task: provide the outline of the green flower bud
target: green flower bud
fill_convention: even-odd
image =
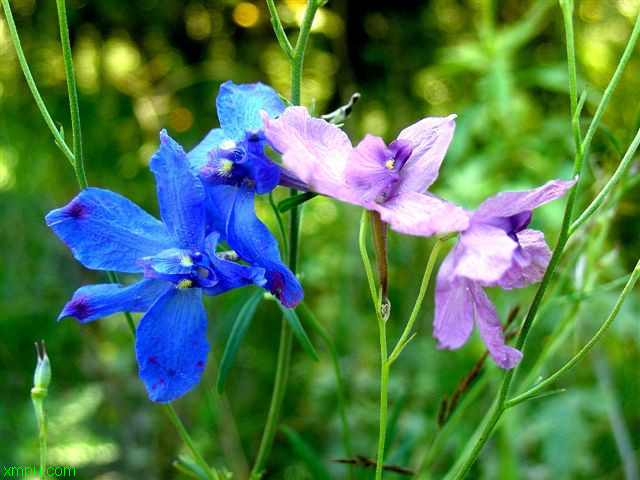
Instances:
[[[46,352],[44,339],[42,342],[42,356],[37,341],[35,344],[37,355],[37,363],[34,374],[34,386],[31,391],[33,397],[37,396],[43,398],[47,395],[47,390],[51,380],[51,368],[49,359]]]

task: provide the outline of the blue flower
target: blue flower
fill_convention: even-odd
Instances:
[[[254,195],[268,192],[277,186],[281,176],[281,168],[270,160],[264,151],[268,143],[264,135],[264,127],[261,111],[272,119],[278,116],[286,109],[275,90],[261,83],[237,85],[229,81],[222,84],[216,102],[221,128],[214,129],[188,154],[193,170],[198,172],[205,185],[207,200],[207,228],[221,232],[220,240],[225,241],[247,263],[265,268],[266,288],[288,308],[294,307],[303,299],[303,290],[297,278],[281,260],[276,239],[262,222],[256,216],[254,208]]]
[[[213,295],[248,284],[265,285],[264,268],[241,265],[220,258],[215,254],[219,233],[206,230],[205,192],[202,183],[193,173],[184,150],[163,131],[160,135],[161,146],[151,160],[151,169],[156,179],[161,222],[124,197],[108,190],[89,188],[84,190],[66,206],[52,211],[46,217],[47,224],[72,251],[75,258],[88,268],[133,273],[143,273],[144,278],[129,286],[114,284],[91,285],[80,288],[62,310],[59,319],[70,316],[83,323],[118,312],[145,312],[138,325],[135,346],[140,375],[153,402],[169,402],[183,395],[198,383],[205,366],[209,348],[206,338],[207,319],[202,300],[202,293]]]

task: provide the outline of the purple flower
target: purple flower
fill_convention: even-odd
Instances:
[[[245,262],[265,269],[266,288],[288,308],[294,307],[302,300],[304,293],[299,281],[281,259],[276,239],[255,214],[253,195],[267,193],[277,186],[281,176],[281,168],[270,160],[264,151],[267,144],[264,134],[261,111],[272,117],[280,115],[285,107],[275,90],[261,83],[235,85],[231,80],[221,85],[216,104],[221,127],[211,130],[201,142],[187,154],[194,171],[198,173],[205,186],[207,211],[207,231],[214,230],[220,233],[220,241],[225,241]]]
[[[457,243],[442,263],[437,278],[435,304],[434,334],[440,348],[456,349],[464,344],[470,335],[475,321],[481,336],[495,362],[503,368],[510,369],[519,363],[523,353],[505,344],[502,328],[495,309],[482,287],[519,288],[540,281],[549,261],[551,254],[542,232],[526,228],[530,223],[533,209],[563,195],[576,181],[553,180],[534,190],[518,192],[503,192],[485,200],[471,217],[468,228],[461,232]]]
[[[439,169],[454,132],[454,115],[447,117],[428,117],[404,129],[388,147],[380,137],[367,135],[354,149],[345,133],[335,126],[319,118],[311,118],[304,107],[290,107],[277,119],[273,120],[263,113],[266,137],[281,155],[284,166],[306,184],[310,190],[379,212],[383,221],[389,223],[394,230],[413,235],[429,236],[438,233],[460,230],[467,227],[469,214],[463,209],[426,192],[427,188],[436,180]]]
[[[202,300],[202,293],[213,295],[248,284],[265,285],[264,269],[237,264],[217,257],[216,250],[219,234],[205,231],[205,195],[203,185],[193,173],[183,149],[162,130],[160,148],[151,160],[151,169],[155,176],[162,223],[124,197],[108,190],[89,188],[84,190],[66,206],[52,211],[46,217],[47,224],[72,251],[76,259],[88,268],[143,274],[144,278],[129,286],[114,284],[91,285],[80,288],[62,310],[59,319],[70,316],[82,323],[123,311],[144,313],[138,325],[135,346],[140,375],[153,402],[169,402],[183,395],[197,384],[204,369],[209,349],[206,334],[207,319]]]

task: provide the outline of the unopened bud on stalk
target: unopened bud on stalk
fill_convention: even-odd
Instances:
[[[34,344],[37,352],[37,363],[34,374],[34,386],[31,390],[31,394],[34,399],[38,398],[43,399],[46,397],[51,379],[51,368],[49,359],[46,352],[44,339],[41,341],[42,351],[42,355],[37,342]]]

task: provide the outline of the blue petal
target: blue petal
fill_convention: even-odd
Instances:
[[[206,198],[207,221],[206,232],[207,235],[213,232],[219,233],[218,241],[226,241],[226,227],[231,210],[236,196],[237,188],[233,186],[221,185],[211,186],[205,183]]]
[[[204,239],[205,221],[204,198],[205,200],[204,186],[191,170],[187,157],[182,147],[169,137],[164,129],[160,133],[161,144],[159,149],[151,159],[150,167],[156,178],[157,190],[161,217],[173,238],[175,246],[197,252],[202,250]]]
[[[225,260],[216,256],[215,252],[219,234],[215,232],[208,236],[205,242],[205,252],[209,257],[215,271],[217,279],[217,283],[211,287],[204,289],[204,293],[211,296],[220,294],[232,289],[253,284],[259,286],[264,286],[266,282],[265,276],[265,269],[260,267],[251,267]]]
[[[267,142],[263,134],[248,134],[245,144],[248,158],[247,168],[250,172],[250,177],[255,183],[255,189],[257,193],[262,194],[270,192],[278,185],[280,178],[281,167],[276,164],[265,154],[264,150]]]
[[[277,117],[284,111],[285,107],[275,90],[261,83],[235,85],[231,80],[221,84],[216,104],[219,120],[224,133],[234,140],[239,141],[243,139],[246,132],[263,130],[263,121],[259,113],[261,109],[265,110],[271,119]]]
[[[166,227],[158,220],[124,197],[111,191],[95,188],[86,188],[66,206],[49,212],[45,219],[47,224],[71,250],[75,258],[88,268],[102,270],[110,270],[135,273],[143,270],[137,262],[139,258],[154,254],[173,245]]]
[[[209,161],[208,154],[217,147],[224,141],[229,139],[225,134],[223,130],[219,128],[210,131],[198,145],[188,152],[187,156],[193,170],[197,172]]]
[[[198,383],[204,369],[209,349],[209,344],[206,339],[206,331],[207,317],[202,303],[201,288],[190,288],[182,290],[173,288],[159,298],[142,318],[137,328],[136,343],[136,355],[139,367],[139,374],[145,385],[151,400],[158,402],[169,402],[183,395]]]
[[[230,214],[227,226],[227,242],[244,260],[253,265],[264,267],[267,282],[264,288],[268,289],[286,308],[291,308],[297,305],[303,298],[303,290],[297,278],[284,264],[281,260],[276,239],[267,228],[257,217],[254,210],[253,192],[244,186],[243,188],[238,189],[233,207]]]
[[[73,317],[79,322],[84,323],[119,312],[146,312],[157,299],[174,286],[170,283],[149,279],[144,279],[129,286],[125,286],[118,284],[108,284],[90,285],[82,287],[75,292],[72,298],[65,306],[58,318],[59,320],[65,317]]]

